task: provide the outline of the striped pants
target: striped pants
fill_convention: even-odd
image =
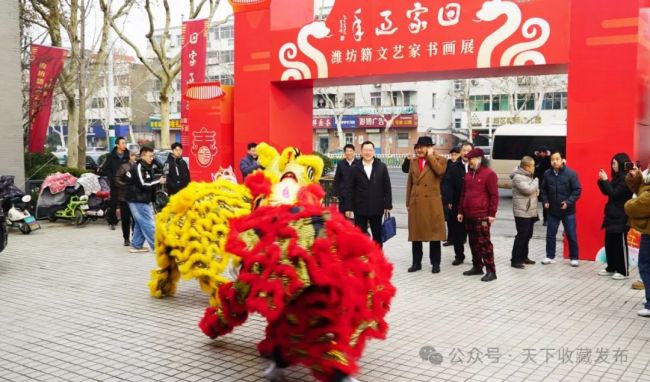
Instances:
[[[490,238],[490,225],[488,219],[471,220],[466,220],[465,225],[468,235],[469,243],[472,255],[472,262],[474,267],[482,270],[485,265],[486,272],[495,272],[494,252],[493,245]]]

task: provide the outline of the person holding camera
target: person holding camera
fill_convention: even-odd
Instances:
[[[638,258],[638,264],[639,274],[645,286],[645,295],[646,299],[644,308],[638,312],[638,315],[644,317],[650,317],[650,289],[646,286],[650,285],[650,167],[641,173],[638,165],[631,169],[625,179],[626,183],[632,192],[636,194],[636,198],[631,199],[626,202],[624,206],[625,212],[629,218],[630,226],[641,233],[641,237]]]
[[[627,235],[629,229],[627,225],[628,218],[624,209],[625,203],[632,198],[632,193],[625,183],[625,175],[634,167],[626,153],[619,153],[612,158],[610,170],[611,180],[604,168],[599,171],[598,185],[602,194],[608,197],[604,212],[604,219],[601,228],[605,229],[605,239],[604,243],[607,260],[607,267],[598,272],[599,276],[610,276],[615,280],[623,280],[629,278],[628,265],[628,258]]]

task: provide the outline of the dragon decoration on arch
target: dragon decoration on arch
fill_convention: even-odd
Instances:
[[[323,172],[323,161],[316,156],[302,155],[297,148],[289,147],[280,152],[263,142],[257,146],[259,164],[264,168],[248,176],[244,185],[234,183],[231,169],[221,170],[213,183],[193,183],[170,199],[168,206],[157,216],[155,249],[158,269],[153,270],[149,287],[154,298],[174,295],[179,279],[197,279],[202,290],[210,296],[210,303],[199,325],[202,331],[211,338],[223,336],[245,322],[249,313],[259,313],[267,319],[266,337],[258,345],[259,353],[273,361],[265,376],[276,381],[285,366],[300,363],[310,368],[314,376],[321,381],[355,381],[351,376],[358,371],[357,363],[369,338],[385,339],[388,327],[385,320],[395,289],[391,283],[392,267],[379,247],[334,209],[321,206],[324,193],[318,182]]]

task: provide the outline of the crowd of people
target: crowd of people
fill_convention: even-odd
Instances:
[[[179,143],[174,143],[165,163],[158,163],[155,157],[153,148],[146,146],[141,147],[139,151],[128,151],[125,137],[118,137],[114,148],[107,159],[98,171],[103,175],[108,177],[111,190],[110,206],[107,219],[110,229],[114,230],[118,222],[121,221],[122,234],[125,246],[129,247],[128,251],[132,253],[148,252],[154,248],[155,219],[152,202],[156,191],[160,191],[172,196],[188,185],[190,181],[190,173],[186,161],[182,158],[183,146]],[[145,247],[145,241],[149,248]]]
[[[462,274],[469,276],[480,275],[483,282],[497,280],[493,246],[489,232],[495,220],[499,201],[497,176],[487,165],[485,153],[467,141],[451,150],[449,157],[435,154],[433,140],[427,136],[418,138],[413,151],[403,162],[402,171],[407,174],[406,205],[408,213],[408,240],[412,246],[412,261],[408,273],[422,270],[423,242],[429,242],[429,258],[432,273],[440,273],[442,242],[454,248],[453,266],[465,263],[465,246],[468,241],[472,257],[472,267]],[[511,268],[522,269],[537,263],[529,257],[529,244],[541,213],[546,232],[546,254],[541,263],[548,266],[555,263],[558,228],[561,222],[569,245],[569,265],[579,267],[579,248],[577,236],[576,207],[581,195],[582,187],[577,173],[567,166],[562,153],[541,145],[531,156],[524,156],[511,174],[513,209],[516,232],[511,254]],[[119,137],[114,149],[100,171],[111,179],[111,209],[106,221],[113,230],[120,219],[124,243],[133,253],[150,251],[144,245],[154,248],[154,212],[152,208],[154,190],[164,184],[169,195],[179,192],[190,182],[189,168],[182,158],[182,144],[175,143],[162,171],[157,171],[153,150],[145,146],[137,152],[127,150],[125,138]],[[628,231],[633,228],[641,233],[638,267],[641,279],[632,284],[634,289],[645,289],[650,280],[650,169],[642,171],[639,163],[633,163],[627,154],[621,153],[613,156],[609,171],[599,169],[597,183],[602,193],[607,197],[602,225],[607,266],[597,274],[619,280],[629,279]],[[332,192],[338,199],[340,212],[382,247],[382,219],[393,209],[391,181],[387,167],[376,155],[374,143],[367,141],[361,145],[360,159],[356,157],[355,147],[349,144],[344,147],[344,159],[337,164]],[[258,168],[255,143],[249,143],[246,156],[239,162],[243,179]],[[650,306],[648,302],[638,315],[650,317]]]
[[[415,154],[409,154],[402,164],[402,171],[407,174],[406,206],[408,213],[408,240],[412,245],[412,261],[408,273],[422,270],[423,242],[429,242],[429,258],[432,273],[440,273],[441,244],[453,246],[455,256],[452,265],[457,266],[465,263],[465,245],[468,240],[472,258],[472,268],[462,273],[467,276],[480,275],[482,281],[489,282],[497,279],[494,257],[494,248],[490,238],[490,229],[495,220],[499,200],[496,174],[488,167],[484,152],[467,141],[452,149],[448,157],[435,154],[431,137],[420,137],[414,147]],[[581,265],[577,234],[576,208],[582,192],[582,187],[577,173],[567,166],[563,153],[541,145],[535,152],[523,157],[510,176],[512,183],[513,214],[515,219],[516,233],[511,254],[511,268],[522,269],[537,263],[529,255],[529,244],[541,211],[542,223],[546,228],[546,253],[540,264],[549,265],[556,263],[556,246],[559,227],[562,223],[569,248],[569,263],[573,268]],[[633,289],[643,289],[650,281],[650,169],[641,171],[639,162],[633,163],[627,154],[621,153],[613,156],[609,172],[602,168],[598,173],[598,187],[607,198],[602,225],[607,265],[599,274],[617,280],[629,279],[628,231],[633,228],[641,233],[638,266],[641,280],[633,283]],[[374,154],[374,144],[364,141],[360,160],[356,158],[355,147],[351,145],[344,146],[344,159],[337,164],[332,193],[339,198],[339,209],[363,231],[367,233],[369,225],[373,239],[381,246],[381,217],[392,209],[390,178],[386,167]],[[644,309],[638,312],[641,316],[650,317],[650,304],[646,302]],[[650,301],[650,294],[646,288],[646,301]]]

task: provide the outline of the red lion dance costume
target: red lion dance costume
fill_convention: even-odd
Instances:
[[[309,367],[316,378],[323,382],[355,381],[351,376],[358,371],[358,363],[368,338],[384,339],[387,331],[385,317],[396,290],[391,283],[392,266],[385,258],[381,249],[336,211],[321,206],[323,192],[319,185],[311,185],[298,190],[297,203],[292,205],[262,206],[249,215],[231,220],[226,250],[241,258],[241,272],[234,282],[223,284],[218,289],[219,304],[207,309],[199,325],[205,334],[212,338],[224,335],[245,322],[249,312],[256,312],[267,318],[266,338],[257,345],[260,353],[274,362],[265,374],[268,379],[275,380],[280,377],[283,368],[299,363]],[[275,193],[286,194],[291,187],[274,191],[262,172],[249,177],[246,182],[254,197],[266,197]],[[281,182],[273,187],[287,183]]]

